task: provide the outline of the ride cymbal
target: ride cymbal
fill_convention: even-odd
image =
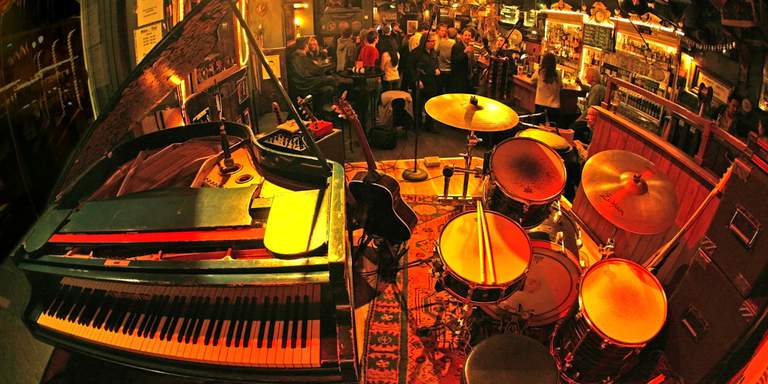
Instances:
[[[673,223],[677,213],[678,206],[674,184],[650,161],[636,154],[621,150],[607,150],[594,155],[586,162],[582,174],[582,186],[587,198],[600,215],[616,226],[632,233],[647,235],[663,232]]]
[[[452,127],[480,132],[492,132],[508,130],[516,126],[519,121],[517,113],[505,104],[489,98],[468,94],[445,94],[429,99],[425,105],[425,109],[428,114],[437,121]]]

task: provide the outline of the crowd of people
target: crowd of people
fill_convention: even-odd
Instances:
[[[485,54],[501,47],[504,38],[483,44],[478,34],[471,26],[460,30],[440,23],[433,31],[428,24],[421,24],[416,32],[407,35],[396,22],[353,33],[348,27],[331,39],[326,38],[322,42],[311,36],[297,38],[286,51],[289,91],[294,98],[312,94],[317,107],[328,104],[345,89],[355,93],[374,94],[395,90],[407,92],[413,99],[415,116],[422,116],[424,103],[432,97],[446,93],[475,93],[481,81],[479,73],[486,64],[478,52],[478,45],[487,48]],[[346,75],[350,72],[379,74],[357,84]],[[433,131],[434,125],[427,115],[419,122],[424,129]],[[355,105],[356,109],[361,117],[365,116],[368,105]]]
[[[294,98],[313,94],[316,109],[328,111],[333,98],[345,91],[351,91],[353,103],[363,125],[370,106],[370,95],[376,96],[373,100],[393,100],[394,96],[381,99],[382,92],[397,91],[408,93],[408,104],[413,103],[413,116],[420,127],[428,131],[436,130],[431,117],[423,113],[425,103],[432,97],[447,93],[482,93],[482,70],[487,67],[487,56],[500,54],[505,47],[505,39],[482,37],[470,26],[460,30],[441,23],[434,29],[423,23],[411,34],[406,34],[397,22],[354,32],[344,27],[339,34],[319,41],[313,36],[297,38],[286,51],[289,91]],[[557,70],[556,56],[551,53],[545,53],[531,79],[536,88],[535,98],[536,112],[546,112],[545,118],[538,119],[538,123],[551,122],[563,128],[568,127],[574,130],[576,139],[588,143],[591,137],[586,110],[604,100],[606,90],[598,67],[587,67],[586,74],[587,85],[576,81],[587,93],[582,115],[564,118],[560,114],[560,96],[563,82]],[[712,108],[712,87],[699,86],[699,113],[717,122],[717,126],[744,141],[751,131],[762,137],[766,137],[767,122],[752,109],[748,101],[731,94],[726,104]],[[351,72],[375,74],[358,83],[343,74]]]

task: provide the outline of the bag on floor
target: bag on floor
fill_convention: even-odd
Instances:
[[[396,147],[397,139],[396,131],[386,126],[376,126],[369,132],[369,136],[368,138],[371,146],[380,149],[392,149]]]

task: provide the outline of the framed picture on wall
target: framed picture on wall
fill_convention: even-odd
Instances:
[[[407,29],[406,33],[410,35],[415,33],[418,29],[418,20],[407,20]]]
[[[721,21],[723,26],[740,27],[742,28],[753,27],[757,25],[757,20],[754,2],[754,0],[727,0],[721,10]]]

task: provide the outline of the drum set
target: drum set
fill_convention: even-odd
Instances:
[[[575,152],[568,142],[555,133],[526,129],[515,137],[502,141],[493,148],[484,178],[482,198],[475,207],[450,219],[443,228],[435,247],[433,271],[437,279],[436,288],[444,290],[463,307],[462,327],[458,332],[472,333],[471,317],[486,316],[494,321],[518,323],[511,332],[491,336],[478,342],[476,337],[465,337],[470,348],[463,379],[467,384],[506,382],[532,366],[536,366],[538,379],[524,382],[557,382],[557,378],[568,383],[614,383],[636,365],[638,353],[659,333],[665,322],[667,309],[665,292],[656,277],[644,267],[632,261],[616,257],[612,252],[601,252],[605,257],[590,265],[580,257],[581,235],[577,221],[570,211],[562,209],[560,200],[570,171],[579,172],[578,165],[572,168],[569,151]],[[673,221],[677,205],[674,187],[650,161],[629,152],[610,150],[591,156],[580,173],[582,190],[596,211],[617,228],[640,234],[662,233]],[[436,121],[469,131],[465,169],[465,196],[467,175],[480,171],[470,169],[471,153],[478,140],[474,132],[495,132],[513,128],[519,121],[517,114],[505,105],[494,100],[466,94],[448,94],[429,99],[425,109]],[[516,364],[512,355],[528,348],[526,364]]]

